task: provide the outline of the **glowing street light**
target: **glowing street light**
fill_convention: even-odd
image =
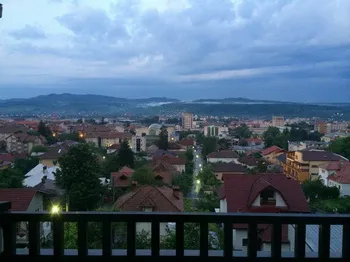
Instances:
[[[103,160],[104,159],[107,157],[103,156]]]
[[[198,178],[196,182],[199,186],[200,183],[200,180]]]
[[[199,167],[202,167],[202,164],[199,164]]]
[[[199,158],[199,155],[196,155],[196,158]]]
[[[60,210],[59,206],[57,205],[53,205],[51,209],[51,214],[58,214]]]

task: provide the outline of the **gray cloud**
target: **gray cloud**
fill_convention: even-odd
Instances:
[[[15,31],[11,31],[9,34],[13,37],[19,40],[24,39],[43,39],[47,37],[44,31],[40,28],[35,26],[27,25],[23,28]]]
[[[48,47],[40,47],[28,42],[11,46],[14,51],[26,50],[36,54],[45,54],[67,58],[80,62],[83,68],[85,63],[103,62],[109,68],[129,67],[133,68],[130,73],[120,74],[110,81],[110,86],[132,86],[153,84],[167,86],[206,86],[206,93],[213,85],[212,79],[225,90],[244,83],[247,89],[258,91],[261,86],[261,81],[271,86],[271,90],[280,84],[288,88],[294,85],[305,87],[317,83],[318,88],[328,88],[329,82],[336,86],[337,80],[343,91],[346,83],[350,85],[348,76],[350,65],[350,20],[344,10],[350,10],[350,2],[346,0],[333,1],[325,0],[248,0],[242,1],[220,0],[220,4],[215,0],[189,0],[188,8],[159,11],[155,9],[141,10],[137,0],[124,0],[110,6],[109,12],[79,6],[79,0],[76,8],[71,12],[55,19],[73,34],[63,39],[71,44],[63,49]],[[221,71],[229,71],[227,79],[220,80]],[[63,81],[65,85],[72,83]],[[246,82],[243,78],[251,79]]]

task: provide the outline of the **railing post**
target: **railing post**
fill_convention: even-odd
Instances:
[[[0,221],[0,254],[2,254],[4,250],[4,243],[5,243],[3,230],[6,226],[4,222],[5,221],[7,221],[3,218],[1,218]],[[0,218],[2,214],[2,213],[6,212],[10,209],[11,205],[11,203],[9,202],[0,202]]]

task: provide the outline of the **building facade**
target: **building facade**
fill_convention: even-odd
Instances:
[[[272,125],[276,127],[281,127],[285,125],[285,120],[283,116],[273,116],[272,119]]]
[[[193,121],[193,114],[191,113],[182,113],[182,125],[183,129],[192,129]]]

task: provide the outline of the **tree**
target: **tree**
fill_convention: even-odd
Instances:
[[[131,168],[133,168],[135,159],[134,158],[134,154],[132,150],[129,145],[128,141],[124,140],[121,144],[117,156],[119,164],[122,168],[122,166],[127,166]]]
[[[38,128],[38,133],[44,137],[46,138],[48,144],[52,144],[56,142],[57,142],[57,140],[53,135],[53,134],[48,126],[41,120],[39,123]]]
[[[234,129],[233,128],[232,134],[234,137],[242,139],[240,138],[242,138],[246,139],[251,137],[252,135],[252,133],[249,128],[246,124],[242,124],[241,126],[237,127]]]
[[[63,133],[58,136],[58,140],[61,141],[65,141],[67,140],[79,142],[85,142],[84,138],[80,137],[79,133],[75,132],[71,133]]]
[[[186,150],[185,156],[187,164],[188,162],[192,162],[194,159],[193,149],[189,148]]]
[[[217,139],[214,137],[205,137],[203,140],[203,146],[202,151],[201,151],[204,158],[209,154],[216,151],[217,147]]]
[[[142,167],[140,168],[135,170],[135,171],[132,176],[132,181],[136,181],[138,185],[151,185],[160,186],[164,183],[161,181],[156,179],[154,172],[149,168],[147,167]]]
[[[55,176],[57,185],[65,190],[65,195],[68,199],[69,209],[75,211],[83,211],[95,209],[99,203],[104,189],[100,182],[99,177],[100,167],[98,161],[97,155],[93,153],[91,147],[87,144],[77,144],[79,145],[72,146],[66,154],[59,158],[60,170],[57,170]]]
[[[101,166],[101,175],[109,179],[110,177],[111,172],[115,172],[119,170],[122,167],[119,162],[118,155],[114,154],[110,154],[104,157],[106,158],[102,161]]]
[[[338,188],[336,187],[328,187],[324,185],[320,179],[316,179],[318,180],[308,180],[303,182],[302,184],[302,188],[304,193],[306,197],[310,199],[311,202],[315,200],[330,199],[334,199],[339,197],[340,193]]]
[[[159,149],[166,150],[168,149],[168,132],[166,127],[162,126],[159,136],[159,138],[158,145]]]
[[[341,138],[337,139],[330,144],[328,148],[329,151],[339,154],[349,159],[350,159],[350,137],[345,137],[347,138]]]
[[[36,153],[47,152],[47,148],[43,146],[37,145],[39,146],[33,146],[31,150],[31,153]]]
[[[239,145],[242,146],[248,146],[248,141],[245,139],[240,139],[239,141]]]
[[[25,177],[23,173],[19,170],[15,168],[8,168],[4,170],[1,170],[0,173],[0,188],[22,188],[23,186],[23,182]]]
[[[203,186],[208,186],[216,189],[217,188],[221,185],[221,183],[216,177],[211,167],[209,166],[205,166],[202,171],[199,172],[197,176]]]
[[[37,157],[31,156],[27,158],[21,158],[15,159],[14,164],[14,169],[15,169],[24,174],[26,174],[36,166],[39,164],[39,160]]]
[[[225,150],[229,149],[230,144],[228,139],[222,138],[220,140],[219,138],[217,145],[218,143],[218,148],[221,150]]]
[[[181,174],[173,177],[173,179],[172,183],[174,186],[178,186],[183,195],[186,196],[190,193],[193,187],[193,173],[187,173],[185,172]]]

